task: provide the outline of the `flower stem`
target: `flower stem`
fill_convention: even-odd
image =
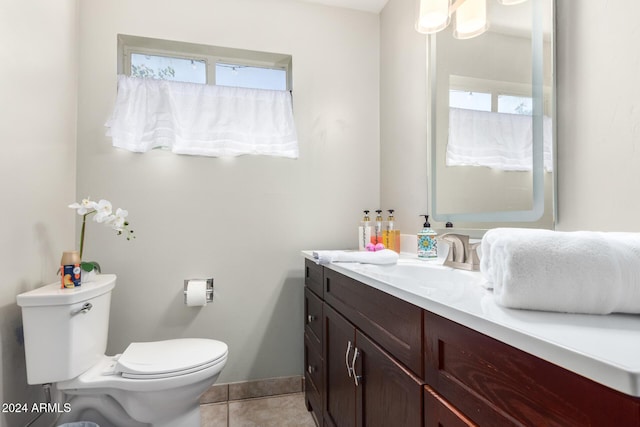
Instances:
[[[94,210],[89,212],[88,212],[83,215],[83,219],[80,238],[80,248],[79,255],[81,260],[82,260],[84,245],[85,229],[86,221],[86,217],[97,212],[98,211]]]
[[[80,260],[82,260],[84,245],[85,228],[86,222],[86,218],[89,213],[83,215],[83,220],[81,229],[80,242],[80,250],[79,252]]]

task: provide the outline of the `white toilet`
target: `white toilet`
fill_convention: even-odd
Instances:
[[[131,344],[121,355],[105,356],[108,328],[111,293],[116,281],[116,275],[105,274],[97,276],[95,280],[73,289],[61,289],[58,282],[16,296],[17,302],[22,309],[28,384],[52,383],[64,396],[71,411],[60,416],[58,424],[79,420],[96,422],[102,427],[121,427],[148,426],[156,427],[200,426],[199,398],[217,379],[227,360],[228,349],[226,343],[209,339],[181,339]]]

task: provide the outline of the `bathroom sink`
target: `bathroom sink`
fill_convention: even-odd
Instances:
[[[390,286],[418,295],[432,297],[442,296],[449,299],[455,295],[463,293],[468,290],[482,288],[483,278],[479,272],[459,270],[444,266],[435,261],[429,261],[401,258],[396,265],[381,265],[350,263],[340,263],[340,267]]]

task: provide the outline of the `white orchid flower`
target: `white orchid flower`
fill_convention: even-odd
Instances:
[[[111,223],[112,228],[120,232],[123,231],[124,225],[125,227],[126,222],[125,218],[127,217],[128,213],[129,212],[118,207]]]
[[[79,203],[76,202],[67,206],[70,208],[76,209],[78,214],[82,216],[82,226],[80,236],[80,258],[83,259],[86,221],[87,216],[94,215],[93,220],[96,222],[111,226],[111,228],[117,231],[117,235],[125,235],[127,240],[135,239],[133,230],[128,229],[129,224],[125,219],[128,215],[127,211],[119,208],[113,213],[112,204],[107,200],[102,199],[97,202],[91,200],[87,197]],[[81,267],[86,271],[90,271],[96,268],[99,272],[99,264],[94,261],[83,262]]]
[[[76,209],[78,215],[84,215],[90,211],[95,210],[97,207],[97,203],[93,201],[92,201],[88,198],[81,200],[81,204],[76,202],[70,205],[68,205],[69,208]]]
[[[111,218],[112,214],[112,206],[110,202],[106,200],[102,199],[97,203],[97,206],[95,208],[96,214],[93,218],[95,222],[102,223],[106,222],[108,223]]]

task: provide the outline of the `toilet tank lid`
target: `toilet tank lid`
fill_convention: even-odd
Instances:
[[[60,282],[52,283],[21,294],[16,297],[17,303],[20,307],[43,306],[68,305],[88,300],[109,292],[115,287],[116,275],[112,274],[102,274],[96,276],[91,282],[83,283],[81,286],[73,288],[61,288]]]

